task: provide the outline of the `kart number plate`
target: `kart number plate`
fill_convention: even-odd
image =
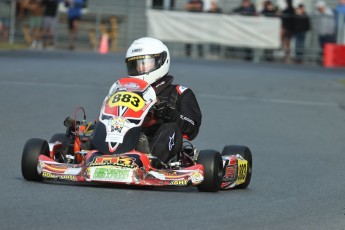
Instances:
[[[237,164],[238,168],[236,184],[238,185],[244,183],[246,179],[247,171],[247,166],[248,164],[246,160],[244,160],[238,159],[238,166]]]
[[[142,109],[145,105],[145,102],[141,96],[135,93],[129,92],[118,92],[116,93],[110,97],[108,103],[110,108],[111,107],[120,106],[124,106],[129,108],[137,112]]]

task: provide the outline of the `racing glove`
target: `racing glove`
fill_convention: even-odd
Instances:
[[[177,112],[176,109],[174,109],[168,106],[166,102],[162,102],[160,103],[155,105],[154,110],[154,117],[162,119],[167,122],[167,121],[171,121],[175,120],[177,116]]]

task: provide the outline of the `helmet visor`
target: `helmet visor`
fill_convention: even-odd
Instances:
[[[155,70],[159,68],[164,62],[166,58],[166,52],[164,52],[159,54],[145,55],[136,56],[127,58],[126,61],[128,73],[129,76],[136,76],[146,74]]]

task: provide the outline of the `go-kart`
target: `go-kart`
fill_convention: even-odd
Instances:
[[[246,188],[250,184],[252,169],[252,157],[250,149],[246,146],[234,145],[226,145],[220,154],[217,150],[199,150],[189,141],[185,140],[182,149],[179,154],[167,163],[162,162],[149,152],[147,139],[141,131],[157,100],[154,89],[145,81],[133,78],[122,78],[116,82],[114,89],[104,100],[97,122],[86,122],[86,117],[84,109],[80,107],[75,112],[74,117],[65,119],[66,132],[53,135],[49,141],[37,138],[29,139],[25,144],[22,155],[21,168],[23,177],[30,181],[40,181],[44,179],[63,180],[79,182],[108,183],[144,186],[196,186],[199,191],[215,192],[221,189]],[[82,121],[77,121],[77,113],[80,109],[84,114]]]

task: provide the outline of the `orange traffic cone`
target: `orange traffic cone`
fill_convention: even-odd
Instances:
[[[109,50],[109,46],[108,41],[109,39],[107,34],[103,34],[101,38],[101,40],[99,48],[99,53],[102,54],[107,54]]]

